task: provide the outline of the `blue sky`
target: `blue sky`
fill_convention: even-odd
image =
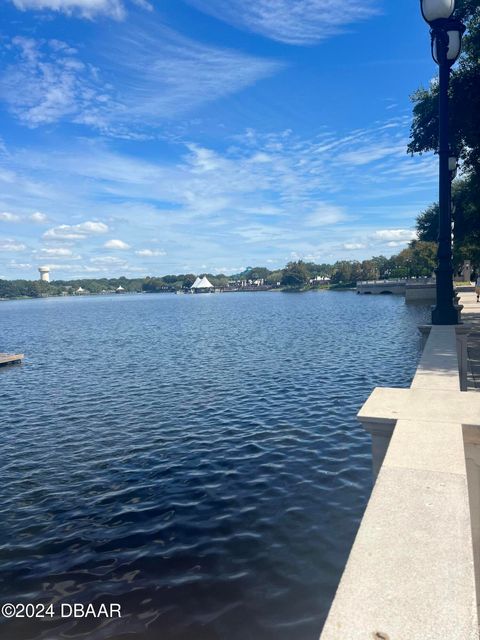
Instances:
[[[39,265],[50,265],[53,278],[158,275],[185,272],[235,273],[252,264],[278,268],[293,258],[325,262],[396,253],[414,236],[415,216],[436,198],[436,162],[432,154],[413,159],[405,153],[412,111],[409,96],[420,85],[426,86],[436,71],[430,56],[428,30],[420,15],[417,0],[258,0],[254,3],[237,0],[4,0],[1,6],[0,115],[0,277],[34,279]]]

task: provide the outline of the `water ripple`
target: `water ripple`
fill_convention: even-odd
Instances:
[[[416,366],[420,344],[415,327],[426,319],[426,308],[406,306],[401,298],[359,297],[349,293],[298,294],[234,294],[222,296],[128,296],[28,301],[1,303],[4,343],[0,348],[27,353],[24,365],[0,371],[3,469],[0,546],[1,602],[121,602],[122,620],[3,621],[0,632],[6,640],[114,639],[171,640],[312,640],[318,637],[371,488],[369,441],[354,416],[375,386],[408,386]]]

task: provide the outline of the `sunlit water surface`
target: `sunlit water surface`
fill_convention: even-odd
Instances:
[[[419,358],[420,339],[415,328],[428,317],[426,307],[408,307],[402,298],[325,292],[304,294],[273,293],[176,296],[167,294],[32,300],[0,303],[0,351],[26,352],[24,365],[0,369],[2,443],[1,448],[0,562],[2,602],[120,602],[121,620],[3,620],[0,633],[5,640],[78,638],[92,640],[317,640],[371,489],[369,440],[354,416],[375,386],[408,386]]]

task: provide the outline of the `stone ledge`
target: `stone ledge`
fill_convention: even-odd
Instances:
[[[466,476],[466,467],[462,427],[459,423],[437,422],[421,422],[417,420],[399,420],[396,426],[383,464],[384,468],[394,468],[413,469]]]
[[[479,640],[475,579],[480,587],[474,565],[480,545],[480,448],[476,447],[480,442],[480,396],[463,392],[466,367],[466,335],[471,327],[426,326],[420,329],[427,339],[419,367],[410,389],[375,389],[358,414],[359,419],[372,435],[373,471],[379,474],[320,640]]]
[[[453,474],[421,470],[391,468],[383,465],[363,519],[335,599],[320,640],[371,640],[383,638],[400,640],[478,640],[474,576],[466,477]]]
[[[356,416],[368,430],[370,425],[381,424],[389,424],[401,419],[423,422],[435,422],[458,423],[464,425],[477,425],[480,421],[480,396],[456,391],[426,389],[422,388],[399,389],[389,388],[376,388]]]

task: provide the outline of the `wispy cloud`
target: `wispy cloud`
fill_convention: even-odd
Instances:
[[[0,251],[11,252],[21,252],[26,250],[26,245],[17,241],[9,239],[4,240],[0,239]]]
[[[343,207],[325,203],[319,203],[311,214],[308,215],[305,222],[306,226],[313,227],[319,227],[338,224],[338,223],[346,221],[348,218]]]
[[[130,248],[130,245],[129,245],[125,242],[119,239],[111,239],[106,242],[105,241],[104,247],[108,249],[119,250],[126,250]]]
[[[343,246],[344,249],[350,251],[354,251],[367,248],[366,247],[366,245],[362,243],[344,243]]]
[[[89,267],[98,267],[116,274],[137,267],[147,274],[153,265],[164,273],[182,270],[187,262],[191,271],[209,270],[219,266],[258,263],[274,258],[282,265],[294,254],[324,262],[350,256],[353,251],[360,258],[379,253],[391,254],[397,246],[403,246],[414,237],[414,218],[435,196],[436,164],[429,155],[411,159],[405,152],[409,122],[395,118],[366,128],[339,133],[325,129],[311,137],[300,136],[289,130],[265,133],[250,129],[227,139],[222,147],[187,141],[172,142],[161,160],[150,160],[120,151],[116,143],[81,139],[64,151],[53,149],[37,151],[29,149],[9,153],[8,165],[12,171],[40,185],[47,180],[59,190],[38,201],[36,205],[57,222],[42,235],[44,247],[66,247],[73,242]],[[16,204],[11,211],[25,211],[23,188],[14,181],[4,188],[4,196]],[[376,142],[385,152],[380,155],[367,154],[367,164],[359,165],[355,154],[371,148]],[[30,245],[37,229],[31,224],[28,236],[21,240]],[[86,211],[95,211],[96,220],[84,221]],[[118,239],[130,247],[122,252]],[[208,269],[199,268],[208,258]],[[118,255],[106,255],[108,250]]]
[[[369,18],[378,13],[379,0],[257,0],[251,3],[240,0],[187,0],[188,3],[202,11],[239,28],[262,35],[270,39],[293,45],[311,45],[344,31],[347,25]]]
[[[17,215],[10,212],[0,212],[0,221],[7,222],[19,222],[21,218]]]
[[[372,253],[384,252],[385,250],[400,249],[413,240],[417,238],[417,234],[414,229],[400,228],[395,229],[381,229],[371,230],[362,234],[358,229],[354,241],[343,243],[342,248],[348,251],[368,250]]]
[[[47,240],[58,240],[62,241],[69,240],[82,240],[92,235],[104,234],[110,229],[105,223],[96,221],[87,221],[76,225],[69,225],[63,224],[48,230],[43,234],[43,238]]]
[[[148,249],[143,249],[135,251],[136,255],[137,255],[141,257],[157,257],[166,255],[166,252],[161,250],[154,250],[150,249],[146,248]]]
[[[94,68],[85,64],[78,58],[76,50],[56,40],[45,42],[23,37],[14,37],[8,47],[13,55],[14,62],[7,66],[0,78],[0,96],[7,104],[11,112],[23,123],[33,127],[66,119],[75,120],[81,114],[91,111],[95,102],[101,103],[102,95],[96,81]]]
[[[48,222],[48,217],[43,213],[38,211],[33,213],[29,216],[29,220],[38,224],[43,224],[47,222]]]
[[[123,20],[126,15],[126,10],[125,3],[120,0],[12,0],[14,5],[21,10],[47,10],[64,13],[68,15],[77,15],[84,18],[91,19],[99,15],[105,15],[117,20]],[[151,10],[151,5],[145,0],[137,0],[132,4]]]
[[[10,111],[23,123],[30,127],[65,121],[85,125],[109,134],[124,137],[151,135],[151,129],[170,119],[182,116],[208,103],[238,92],[281,69],[280,63],[227,49],[204,45],[182,36],[155,21],[138,23],[129,21],[128,25],[121,26],[100,44],[91,42],[95,52],[95,64],[88,59],[88,54],[80,54],[76,48],[57,40],[45,41],[22,37],[14,37],[8,47],[12,61],[0,76],[0,96],[6,103]]]
[[[37,253],[40,257],[68,259],[80,259],[82,256],[75,255],[71,249],[60,247],[62,248],[43,248]]]
[[[373,235],[374,239],[381,241],[398,242],[407,242],[412,240],[416,238],[416,234],[413,230],[403,229],[386,229],[376,231]]]
[[[38,211],[35,212],[29,215],[25,215],[4,211],[0,213],[0,221],[12,223],[31,222],[38,224],[42,224],[47,223],[48,219],[46,215]]]

